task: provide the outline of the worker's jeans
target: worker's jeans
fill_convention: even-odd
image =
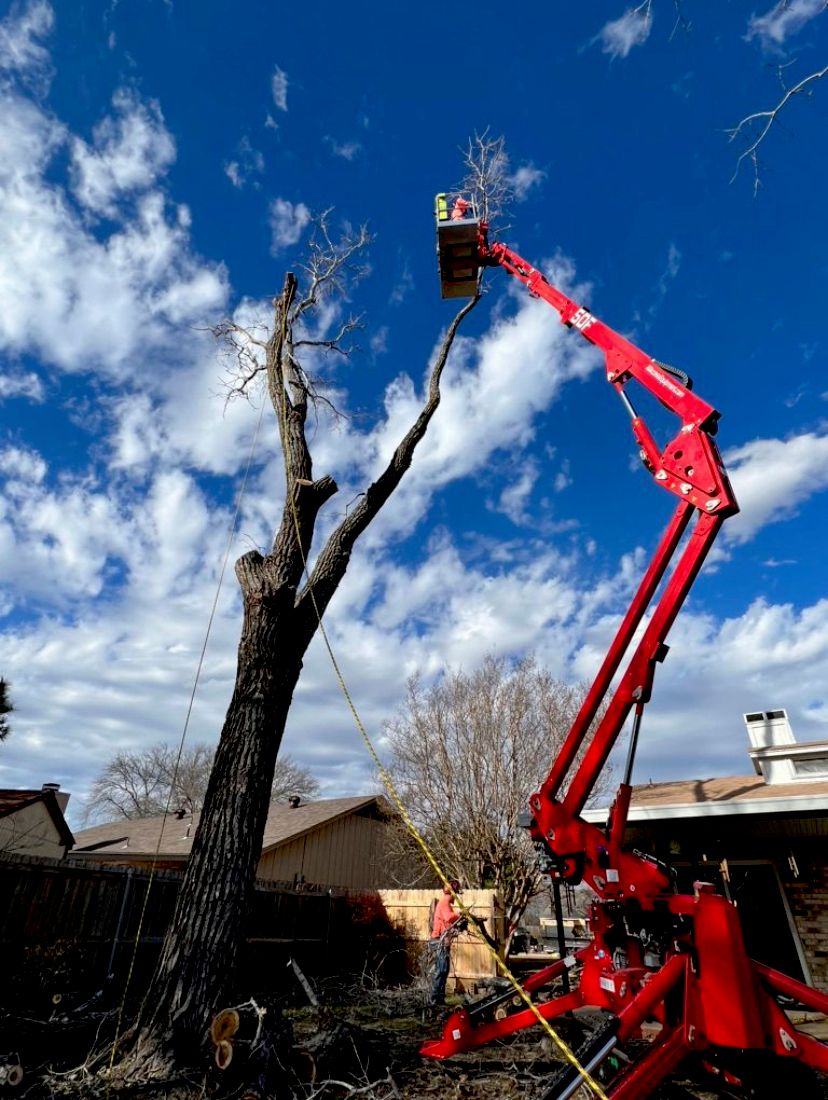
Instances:
[[[450,967],[450,943],[443,937],[429,941],[429,949],[433,958],[434,972],[430,997],[430,1003],[435,1006],[444,1002],[446,986]]]

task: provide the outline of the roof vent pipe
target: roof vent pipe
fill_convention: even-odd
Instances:
[[[290,808],[296,808],[300,805],[301,799],[299,795],[294,795],[289,797],[288,801]]]

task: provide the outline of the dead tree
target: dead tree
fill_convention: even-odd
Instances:
[[[133,1071],[164,1072],[172,1058],[190,1060],[203,1043],[211,1015],[227,1002],[239,953],[263,835],[276,759],[304,656],[331,599],[345,575],[356,542],[398,487],[440,402],[441,377],[458,328],[479,298],[467,302],[450,323],[433,365],[423,406],[381,474],[368,486],[317,554],[309,577],[304,576],[320,511],[338,489],[332,476],[315,476],[306,430],[309,409],[321,397],[313,380],[302,364],[303,349],[313,345],[340,352],[357,322],[350,317],[332,337],[314,330],[314,311],[348,286],[368,239],[365,229],[333,242],[326,215],[319,220],[302,281],[288,272],[281,293],[274,300],[269,336],[227,322],[216,331],[233,346],[239,366],[235,387],[242,394],[262,378],[279,427],[285,482],[281,523],[268,553],[246,552],[234,566],[243,598],[243,619],[234,689],[222,730],[198,828],[172,919],[143,1009],[125,1044]]]

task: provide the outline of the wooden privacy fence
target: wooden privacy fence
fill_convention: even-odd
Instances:
[[[121,989],[131,967],[130,994],[141,996],[150,980],[174,907],[182,872],[106,866],[0,853],[0,950],[4,965],[0,1002],[10,1005],[35,1002],[40,1009],[69,995],[90,996],[101,988]],[[237,985],[249,992],[275,992],[298,988],[288,965],[291,957],[311,979],[347,977],[350,973],[392,984],[406,980],[413,956],[421,957],[429,937],[431,909],[439,890],[387,890],[358,892],[258,881],[246,928],[246,948],[239,963]],[[469,934],[462,934],[452,948],[452,976],[454,988],[465,989],[497,972],[488,949]],[[488,932],[503,942],[503,912],[493,891],[470,889],[463,894],[464,903],[487,923]]]
[[[430,889],[380,890],[379,895],[390,921],[400,927],[409,941],[419,944],[421,951],[425,951],[430,935],[433,908],[440,895],[439,887]],[[497,966],[488,946],[470,931],[459,935],[452,945],[449,987],[461,992],[469,991],[477,982],[497,976]],[[475,916],[485,920],[487,933],[499,943],[504,943],[504,911],[496,893],[490,890],[468,889],[461,893],[462,904]]]
[[[137,996],[146,987],[173,911],[182,873],[172,871],[106,867],[0,853],[0,951],[5,962],[0,998],[8,1003],[20,995],[48,1000],[81,991],[91,993],[105,984],[110,974],[117,985],[135,959],[131,987]],[[286,972],[289,959],[294,958],[306,973],[316,977],[342,968],[341,952],[329,950],[341,942],[355,943],[354,901],[341,890],[298,889],[288,884],[258,883],[248,921],[246,953],[240,964],[239,982],[253,981],[255,988],[277,989],[294,981]]]

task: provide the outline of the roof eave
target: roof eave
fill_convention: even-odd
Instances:
[[[747,799],[664,805],[649,807],[631,807],[628,817],[628,822],[665,820],[687,818],[742,816],[756,814],[779,814],[828,813],[828,796],[824,794],[777,797],[764,797],[760,799]],[[589,822],[600,823],[605,822],[608,812],[606,808],[584,811],[581,816]]]

